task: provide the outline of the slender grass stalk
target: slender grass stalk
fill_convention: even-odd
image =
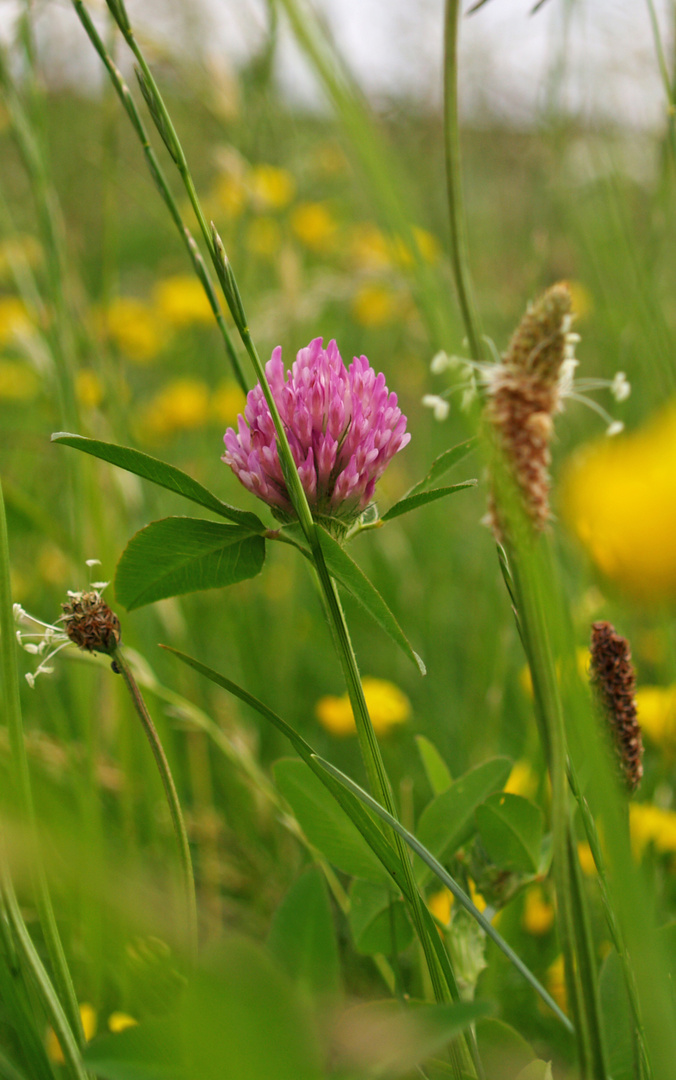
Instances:
[[[451,245],[451,259],[460,307],[467,337],[471,356],[476,360],[481,360],[483,355],[482,337],[473,292],[469,262],[463,193],[458,110],[458,24],[461,7],[460,0],[447,0],[445,12],[444,63],[444,140],[446,167],[446,177]]]
[[[31,842],[31,871],[40,921],[58,991],[77,1045],[83,1046],[85,1041],[76,994],[58,929],[40,853],[39,837],[23,730],[12,606],[9,566],[9,548],[2,486],[0,482],[0,671],[13,768],[12,778],[16,803],[19,808]]]
[[[151,747],[164,789],[178,845],[182,871],[189,946],[193,962],[196,958],[198,946],[198,932],[197,909],[194,877],[189,844],[181,807],[171,771],[160,739],[130,667],[124,655],[122,647],[119,646],[109,654],[123,678]]]
[[[195,272],[204,290],[220,331],[228,357],[236,379],[243,392],[247,392],[247,384],[237,354],[212,282],[199,249],[184,221],[164,173],[152,147],[131,93],[104,42],[97,30],[82,0],[72,0],[75,11],[92,44],[105,66],[117,95],[129,118],[142,147],[150,173],[177,229],[190,258]],[[207,244],[210,249],[211,239],[207,229]]]

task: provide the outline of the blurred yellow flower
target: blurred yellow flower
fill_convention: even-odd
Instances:
[[[578,676],[585,684],[589,682],[589,668],[590,656],[588,648],[578,647],[575,651],[575,657]],[[528,665],[526,665],[519,671],[519,682],[522,688],[528,697],[532,699],[533,695],[533,687],[531,675]],[[557,675],[560,675],[560,664],[558,660],[556,664],[557,671]]]
[[[108,1028],[113,1033],[118,1033],[130,1027],[137,1026],[138,1021],[129,1015],[122,1012],[113,1012],[108,1019]]]
[[[531,885],[526,892],[522,920],[522,925],[527,932],[534,936],[541,936],[547,934],[553,926],[555,915],[554,906],[545,898],[541,885]]]
[[[153,296],[156,309],[161,319],[176,327],[184,327],[195,323],[210,324],[214,318],[213,312],[201,282],[194,275],[174,275],[159,281],[154,287]]]
[[[564,959],[561,953],[547,969],[545,980],[547,989],[555,1001],[565,1013],[567,1010],[567,992],[566,988]]]
[[[26,334],[31,330],[33,324],[27,309],[22,300],[14,296],[0,297],[0,347],[10,343],[16,338]]]
[[[19,233],[6,238],[0,242],[0,278],[8,281],[13,279],[13,266],[17,261],[27,265],[33,269],[37,267],[42,257],[42,249],[37,239],[29,233]]]
[[[211,396],[210,407],[211,416],[227,426],[236,424],[238,414],[243,413],[246,403],[246,397],[238,385],[229,380],[223,380]]]
[[[366,676],[362,681],[364,694],[374,728],[377,734],[386,734],[390,729],[403,723],[409,718],[411,711],[410,702],[404,693],[390,681]],[[325,696],[318,701],[316,707],[316,715],[321,724],[334,735],[342,736],[354,734],[356,729],[348,694],[341,696]]]
[[[337,223],[326,204],[317,202],[300,203],[293,211],[290,220],[292,229],[297,238],[307,247],[313,251],[320,252],[332,241],[337,229]]]
[[[651,804],[631,802],[629,807],[630,813],[630,828],[632,844],[635,854],[639,857],[647,845],[652,844],[658,853],[676,853],[676,811],[669,809],[664,809]]]
[[[91,1040],[96,1033],[97,1027],[97,1015],[93,1006],[87,1003],[82,1003],[79,1008],[85,1038],[87,1042]],[[47,1054],[50,1060],[56,1064],[65,1064],[63,1053],[58,1039],[51,1026],[47,1031],[46,1044]]]
[[[676,684],[669,687],[647,686],[639,687],[636,693],[636,699],[638,718],[642,731],[646,733],[653,742],[666,748],[672,748],[676,746]]]
[[[37,395],[40,389],[40,380],[36,371],[25,362],[11,359],[0,359],[0,400],[29,401]]]
[[[473,880],[469,878],[469,886],[470,898],[477,909],[480,913],[484,912],[487,906],[486,902],[482,894],[477,891]],[[498,912],[491,921],[495,922],[499,914]]]
[[[75,388],[76,396],[80,404],[86,408],[97,408],[101,403],[104,396],[104,388],[100,378],[95,372],[90,369],[80,369],[75,376]]]
[[[393,321],[399,316],[401,308],[401,299],[392,289],[385,285],[374,283],[366,283],[359,288],[353,297],[351,307],[353,316],[358,323],[365,327],[378,327]]]
[[[533,798],[537,792],[539,779],[537,774],[528,760],[523,758],[514,762],[510,775],[503,791],[513,794],[519,795],[525,798]]]
[[[385,269],[391,265],[391,249],[388,239],[377,226],[369,222],[363,222],[354,226],[351,232],[348,249],[351,261],[357,268],[369,270]]]
[[[602,573],[619,587],[641,600],[674,600],[676,595],[676,402],[672,401],[642,428],[629,435],[593,443],[570,459],[564,474],[561,493],[562,516]]]
[[[450,921],[451,912],[454,901],[454,897],[450,890],[445,888],[434,893],[427,898],[427,906],[431,914],[440,922],[444,925],[448,925]]]
[[[278,253],[282,242],[282,234],[278,222],[273,218],[266,216],[262,216],[251,220],[247,232],[247,248],[254,254],[267,258],[272,257]]]
[[[227,174],[219,177],[215,184],[214,193],[215,200],[229,218],[236,219],[241,215],[246,205],[248,198],[246,186],[242,177],[235,174]]]
[[[582,841],[577,844],[578,857],[582,871],[587,876],[592,876],[597,873],[595,861],[590,847],[588,843]]]
[[[184,377],[169,381],[142,410],[139,421],[140,432],[152,438],[164,437],[177,431],[194,429],[205,423],[209,414],[209,389],[204,381],[192,378]]]
[[[292,174],[286,169],[268,164],[260,164],[252,168],[249,174],[248,181],[251,194],[255,207],[260,210],[278,210],[288,206],[294,197],[296,189],[296,182]]]
[[[591,311],[593,307],[593,302],[591,294],[587,288],[580,282],[576,280],[569,281],[568,286],[571,295],[572,309],[576,321],[584,319]]]
[[[138,363],[147,363],[155,358],[164,344],[164,333],[163,324],[152,307],[140,300],[130,297],[115,298],[102,314],[103,327],[108,336],[129,359]]]

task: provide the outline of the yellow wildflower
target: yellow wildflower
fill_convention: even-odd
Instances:
[[[351,261],[357,268],[369,270],[381,270],[391,266],[391,249],[388,239],[377,226],[369,222],[364,222],[353,227],[349,243],[349,252]]]
[[[86,1041],[90,1041],[96,1033],[97,1027],[97,1015],[95,1010],[91,1004],[83,1003],[79,1006],[82,1025]],[[64,1064],[65,1061],[61,1047],[55,1032],[51,1027],[47,1031],[46,1046],[48,1058],[55,1064]]]
[[[676,598],[676,546],[673,539],[676,534],[676,402],[672,401],[642,428],[627,436],[595,442],[573,457],[564,475],[561,500],[563,516],[601,572],[618,586],[640,600],[662,601]]]
[[[0,346],[6,345],[30,331],[33,325],[28,311],[22,300],[14,296],[0,297]]]
[[[477,891],[473,880],[469,878],[469,886],[470,898],[480,913],[483,913],[487,906],[487,904],[482,894]],[[496,916],[494,916],[493,923],[495,920]]]
[[[533,885],[526,891],[522,920],[522,925],[527,932],[534,936],[542,936],[548,933],[553,926],[555,915],[554,906],[545,898],[541,885]]]
[[[305,202],[298,205],[291,214],[291,228],[298,239],[311,250],[321,252],[333,239],[337,229],[337,224],[326,204],[318,202]]]
[[[248,180],[253,201],[257,209],[266,210],[270,209],[277,210],[288,206],[295,194],[296,184],[294,177],[288,170],[268,164],[260,164],[251,169]]]
[[[75,379],[75,388],[76,396],[80,404],[86,408],[97,408],[102,402],[104,395],[104,388],[100,378],[95,372],[90,369],[82,369],[77,372]]]
[[[352,301],[352,313],[356,321],[364,327],[374,327],[381,326],[395,320],[400,313],[401,303],[399,296],[389,286],[373,283],[368,283],[361,286],[355,294]]]
[[[366,676],[362,681],[363,690],[375,732],[379,734],[386,734],[390,729],[403,723],[409,718],[411,710],[410,703],[405,694],[395,685],[389,681]],[[316,715],[322,725],[332,734],[341,736],[355,733],[356,729],[348,694],[341,696],[325,696],[318,701],[316,707]]]
[[[525,798],[533,798],[537,792],[539,779],[535,771],[527,759],[522,758],[514,762],[510,775],[503,791],[513,794],[519,795]]]
[[[645,686],[637,688],[636,699],[638,717],[641,728],[654,743],[667,748],[674,748],[676,744],[676,684],[666,688],[655,686]]]
[[[563,1011],[567,1011],[567,992],[566,988],[564,959],[561,953],[547,969],[546,976],[546,985],[550,994]]]
[[[247,231],[247,247],[252,253],[265,258],[273,257],[280,249],[282,241],[282,235],[280,227],[276,220],[268,216],[261,216],[251,221]]]
[[[248,196],[246,187],[242,178],[234,173],[220,176],[215,186],[214,196],[219,206],[225,211],[229,218],[236,219],[241,215],[246,205]]]
[[[40,378],[34,369],[23,361],[8,359],[0,359],[0,400],[24,401],[32,400],[38,393],[40,388]]]
[[[664,809],[651,804],[631,802],[630,807],[630,829],[633,849],[637,857],[641,855],[645,847],[652,844],[659,854],[676,852],[676,811],[669,809]]]
[[[138,1021],[126,1013],[120,1012],[113,1012],[108,1019],[108,1028],[113,1033],[118,1033],[130,1027],[137,1026]]]
[[[238,385],[229,380],[223,380],[211,396],[210,405],[210,413],[212,417],[227,426],[235,424],[239,414],[244,412],[246,401],[246,397]]]
[[[162,347],[164,340],[163,326],[154,309],[142,301],[131,297],[119,297],[112,301],[102,316],[104,328],[108,336],[129,359],[138,363],[147,363],[154,359]]]
[[[454,898],[453,894],[446,887],[432,894],[427,900],[427,906],[431,914],[441,923],[446,926],[449,924]]]
[[[592,876],[596,874],[596,867],[592,852],[588,843],[584,842],[579,842],[577,846],[578,856],[581,868],[584,874],[588,876]]]
[[[195,323],[210,324],[214,318],[212,309],[201,283],[195,275],[174,275],[159,281],[153,291],[154,302],[158,313],[163,320],[176,327],[184,327]]]
[[[573,310],[575,314],[576,323],[584,319],[591,311],[593,307],[593,302],[591,294],[587,288],[580,281],[574,280],[569,280],[568,285],[571,296]]]
[[[193,429],[201,426],[207,420],[209,412],[209,391],[207,385],[201,380],[186,377],[173,379],[165,385],[146,406],[141,414],[139,426],[142,433],[152,438],[164,437],[176,431]]]

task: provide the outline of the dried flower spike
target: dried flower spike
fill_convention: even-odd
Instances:
[[[113,654],[120,642],[120,624],[118,619],[102,598],[96,588],[81,592],[68,592],[69,601],[62,605],[63,614],[59,620],[63,625],[65,633],[74,644],[87,651]]]
[[[637,720],[635,693],[636,679],[628,640],[618,634],[609,622],[602,621],[592,624],[590,677],[610,726],[622,776],[629,791],[634,792],[640,783],[643,773],[642,761],[643,749],[641,730]]]
[[[406,431],[406,418],[398,407],[396,394],[388,392],[383,373],[376,374],[365,356],[355,357],[348,370],[345,366],[334,340],[324,349],[321,337],[299,351],[291,370],[285,372],[280,347],[276,347],[266,367],[266,376],[286,430],[290,447],[313,515],[330,526],[336,523],[338,532],[356,518],[371,502],[376,484],[392,457],[411,440]],[[280,519],[289,521],[294,515],[278,454],[276,428],[259,384],[248,395],[244,416],[238,417],[238,431],[228,427],[224,437],[226,452],[222,459],[230,466],[244,486],[269,504]]]

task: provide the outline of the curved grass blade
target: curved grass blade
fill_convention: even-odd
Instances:
[[[75,448],[148,480],[208,509],[221,516],[260,534],[266,532],[266,527],[255,514],[231,506],[223,502],[197,481],[178,468],[135,449],[91,439],[76,434],[58,432],[51,435],[51,441]]]
[[[550,1007],[568,1030],[573,1031],[572,1024],[553,999],[514,951],[472,902],[457,883],[423,845],[367,793],[352,780],[330,763],[315,755],[316,762],[361,801],[367,807],[376,814],[404,839],[411,849],[420,857],[494,942],[535,990],[546,1004]]]
[[[434,461],[425,477],[414,485],[406,494],[405,498],[409,498],[419,492],[428,488],[468,455],[477,443],[477,436],[472,437],[443,452]]]
[[[390,508],[381,518],[382,522],[386,522],[418,508],[424,505],[460,491],[477,485],[477,479],[471,479],[451,486],[418,492],[413,495],[404,497]]]

